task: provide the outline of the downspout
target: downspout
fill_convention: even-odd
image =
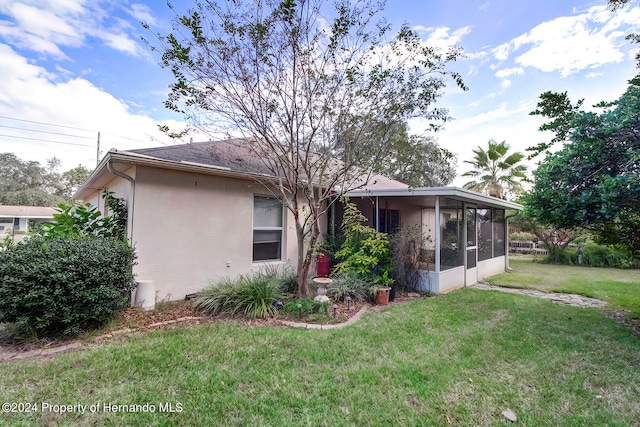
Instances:
[[[133,227],[134,209],[135,205],[134,201],[135,197],[135,180],[130,176],[113,168],[110,158],[106,165],[108,171],[113,174],[126,180],[130,183],[129,193],[129,197],[127,201],[128,218],[127,218],[129,233],[129,241],[132,246],[133,244]]]

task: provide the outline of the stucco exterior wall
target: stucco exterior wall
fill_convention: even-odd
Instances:
[[[295,267],[297,260],[297,245],[294,217],[286,208],[283,226],[282,259],[278,261],[252,262],[253,239],[253,211],[254,195],[270,196],[269,191],[255,181],[230,178],[141,166],[125,169],[116,164],[117,169],[135,178],[135,191],[130,191],[130,182],[116,176],[107,186],[114,195],[125,199],[129,208],[128,234],[135,247],[138,258],[134,271],[137,280],[154,280],[157,302],[182,299],[187,295],[201,290],[210,280],[258,271],[269,263],[279,265],[287,263]],[[101,191],[96,191],[84,200],[99,208],[103,214],[107,212]],[[322,232],[326,232],[326,221],[321,221]],[[136,200],[131,210],[131,199]]]
[[[477,265],[478,271],[478,278],[479,280],[498,274],[504,273],[506,264],[505,256],[501,256],[482,261],[479,261]]]
[[[199,291],[212,279],[248,273],[259,269],[267,263],[252,263],[252,233],[254,195],[269,195],[268,191],[253,181],[235,179],[138,166],[135,193],[135,210],[132,231],[133,240],[138,256],[138,264],[134,270],[138,279],[156,281],[157,301],[183,299],[185,295]],[[280,264],[287,262],[295,263],[297,256],[295,228],[292,215],[285,210],[282,261],[273,263]]]

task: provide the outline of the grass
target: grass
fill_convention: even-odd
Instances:
[[[13,425],[273,425],[284,426],[471,425],[507,425],[500,413],[510,407],[518,416],[518,422],[528,426],[633,425],[640,416],[640,341],[637,334],[602,315],[598,310],[568,307],[520,295],[466,289],[438,298],[421,299],[369,313],[352,326],[334,330],[311,330],[245,326],[234,321],[168,331],[138,334],[108,346],[62,355],[51,360],[32,360],[0,364],[0,401],[94,405],[101,403],[128,405],[152,403],[157,411],[145,413],[114,412],[2,414],[0,424]],[[181,404],[182,413],[160,413],[159,403]]]
[[[547,292],[557,292],[578,294],[607,301],[611,308],[624,310],[627,316],[634,319],[640,319],[640,270],[628,270],[609,268],[599,268],[544,264],[536,263],[532,258],[516,257],[510,257],[510,265],[514,272],[499,275],[486,279],[493,285],[517,288],[527,288],[536,289]]]

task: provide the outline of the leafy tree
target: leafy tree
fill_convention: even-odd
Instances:
[[[633,251],[640,250],[636,231],[640,226],[638,215],[640,209],[640,88],[631,84],[625,93],[615,102],[599,104],[606,109],[601,114],[581,111],[572,114],[566,123],[566,137],[568,141],[560,151],[547,155],[534,173],[535,185],[531,192],[525,195],[524,201],[532,216],[543,223],[560,228],[583,227],[599,233],[601,241],[621,244]],[[556,116],[567,116],[561,109],[549,118],[554,120]]]
[[[548,91],[541,94],[537,107],[530,115],[539,115],[551,119],[550,122],[542,124],[539,128],[540,131],[551,131],[556,134],[549,143],[545,142],[539,143],[537,146],[526,148],[533,153],[529,157],[534,157],[547,150],[556,143],[565,141],[568,135],[572,129],[573,123],[579,113],[584,100],[579,100],[574,106],[571,102],[566,92],[558,93]]]
[[[83,166],[76,167],[61,174],[57,171],[60,166],[60,160],[55,157],[47,160],[45,168],[38,161],[24,161],[20,159],[13,153],[0,153],[0,204],[7,205],[42,206],[56,206],[62,203],[70,202],[74,192],[88,178],[90,171]]]
[[[62,173],[60,179],[60,195],[70,201],[74,194],[87,179],[91,173],[91,171],[82,165],[78,165],[78,166]]]
[[[55,206],[68,201],[64,198],[54,194],[50,194],[40,188],[27,188],[27,189],[5,193],[0,196],[0,204],[6,205],[23,206]]]
[[[608,3],[611,7],[613,12],[624,6],[633,0],[609,0]],[[640,34],[632,33],[627,35],[626,39],[632,41],[633,43],[640,44]],[[640,85],[640,74],[639,74],[629,81],[629,84]],[[638,50],[635,55],[637,67],[640,68],[640,50]]]
[[[464,188],[483,193],[496,197],[504,199],[508,196],[518,196],[523,190],[521,182],[526,180],[526,166],[520,164],[525,155],[519,152],[509,153],[509,145],[504,141],[498,143],[494,140],[490,140],[486,150],[480,146],[472,151],[475,153],[474,160],[464,162],[472,165],[473,169],[463,174],[464,177],[471,177],[475,180],[464,183]]]
[[[465,88],[459,73],[447,71],[446,65],[462,56],[458,48],[443,50],[425,45],[416,33],[405,24],[394,37],[389,37],[390,27],[382,20],[375,22],[382,6],[364,1],[337,0],[334,10],[328,10],[320,0],[281,0],[198,2],[186,15],[176,14],[173,34],[158,35],[158,46],[151,47],[161,53],[163,66],[171,70],[175,79],[165,105],[173,110],[182,112],[198,126],[198,118],[234,130],[250,140],[252,155],[261,162],[261,172],[277,178],[264,178],[263,182],[294,216],[298,248],[298,295],[306,296],[306,282],[319,232],[319,220],[333,200],[336,189],[340,193],[363,185],[377,163],[386,156],[385,148],[394,127],[414,117],[423,117],[437,122],[446,119],[447,110],[432,107],[450,77],[458,86]],[[340,148],[346,153],[340,163],[334,157]]]
[[[9,193],[31,188],[40,188],[43,184],[43,169],[38,161],[23,161],[12,153],[0,153],[0,198]],[[0,200],[4,205],[6,203]]]
[[[376,164],[374,171],[404,183],[414,188],[421,187],[427,187],[444,186],[451,183],[456,175],[455,165],[456,159],[454,154],[438,145],[434,138],[430,136],[409,135],[406,123],[397,126],[394,134],[390,137],[385,158]]]

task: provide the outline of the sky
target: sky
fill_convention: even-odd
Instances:
[[[90,0],[0,0],[0,152],[12,152],[23,160],[45,161],[55,156],[61,161],[61,171],[81,164],[91,169],[109,149],[127,150],[181,143],[172,140],[158,130],[158,125],[166,125],[177,131],[185,127],[183,117],[163,107],[172,78],[169,71],[158,66],[159,60],[140,39],[153,35],[139,24],[144,21],[155,31],[165,34],[171,31],[172,13],[164,1]],[[628,33],[640,31],[640,7],[636,3],[612,13],[603,0],[494,0],[484,1],[456,0],[438,1],[396,0],[387,2],[384,16],[396,31],[404,22],[416,30],[426,43],[443,48],[453,45],[461,46],[466,57],[450,65],[448,70],[460,73],[469,90],[463,92],[450,83],[436,106],[448,108],[452,120],[436,136],[440,145],[457,154],[459,175],[471,168],[464,161],[473,159],[473,148],[486,147],[488,140],[506,141],[516,152],[549,140],[552,136],[537,131],[544,119],[528,114],[535,109],[539,94],[546,91],[567,92],[571,100],[585,99],[584,107],[618,98],[636,72],[634,56],[637,49],[624,38]],[[419,134],[427,128],[422,120],[412,120],[409,131]],[[171,3],[180,11],[186,10],[191,2],[175,0]],[[461,185],[467,180],[459,177],[453,184]],[[204,136],[194,135],[194,141],[205,140]]]

